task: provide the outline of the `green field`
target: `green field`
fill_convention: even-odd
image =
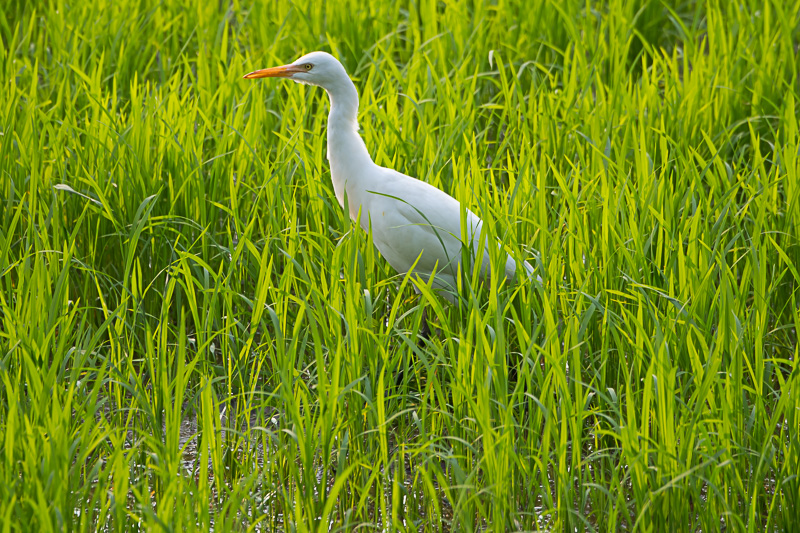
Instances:
[[[796,531],[800,522],[800,293],[800,0],[404,0],[227,0],[196,2],[176,0],[4,0],[0,22],[0,531],[403,531]],[[396,274],[334,199],[326,155],[327,96],[323,90],[279,80],[242,80],[246,72],[291,61],[310,50],[330,51],[343,62],[361,94],[361,133],[376,163],[422,179],[450,193],[487,221],[487,236],[538,267],[544,283],[482,281],[474,270],[464,272],[460,305],[451,305],[415,279]],[[416,336],[425,306],[436,334],[428,342]]]

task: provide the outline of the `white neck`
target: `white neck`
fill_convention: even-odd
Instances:
[[[346,75],[325,87],[330,98],[331,106],[327,128],[328,156],[335,193],[340,204],[344,206],[344,194],[346,189],[351,216],[357,214],[361,199],[357,192],[366,190],[368,171],[375,166],[358,131],[357,117],[359,101],[356,89],[351,80]]]

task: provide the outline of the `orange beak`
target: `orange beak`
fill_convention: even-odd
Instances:
[[[291,65],[287,65],[257,70],[247,74],[242,77],[246,79],[252,79],[270,77],[291,78],[294,73],[302,72],[306,71],[301,66]]]

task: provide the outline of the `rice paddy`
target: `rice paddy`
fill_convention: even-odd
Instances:
[[[281,1],[94,0],[90,2],[6,0],[0,17],[0,531],[52,531],[791,531],[800,523],[800,376],[797,339],[800,322],[800,1],[533,0]],[[334,198],[326,156],[327,96],[323,90],[278,80],[242,81],[245,72],[290,62],[312,50],[329,51],[343,62],[359,90],[361,134],[375,162],[439,186],[485,220],[487,238],[501,240],[504,250],[535,265],[544,283],[482,281],[475,270],[463,272],[460,305],[451,305],[416,278],[395,273]],[[432,321],[433,337],[418,338],[424,307]]]

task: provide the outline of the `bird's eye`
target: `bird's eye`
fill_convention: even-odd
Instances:
[[[304,67],[306,71],[310,71],[312,68],[312,64],[305,64]]]

